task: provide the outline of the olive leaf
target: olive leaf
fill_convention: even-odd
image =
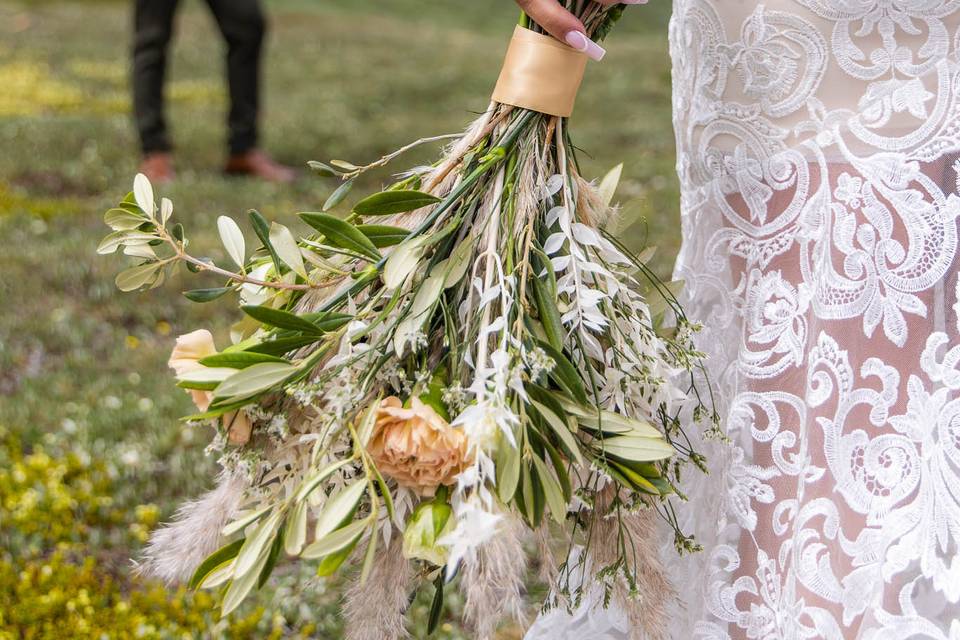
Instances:
[[[227,216],[220,216],[217,221],[218,228],[221,240],[228,254],[235,264],[242,269],[245,263],[245,240],[242,232],[236,222],[231,218]]]
[[[343,248],[377,261],[382,257],[375,244],[361,231],[357,227],[334,216],[323,213],[302,212],[298,214],[306,223],[324,235],[328,245]]]
[[[602,178],[598,188],[598,192],[603,208],[607,208],[611,205],[621,178],[624,165],[621,163],[612,169]]]
[[[270,228],[269,238],[279,258],[295,273],[305,279],[307,275],[302,255],[296,239],[288,228],[278,223],[274,222]]]
[[[375,216],[390,215],[412,211],[439,202],[440,199],[430,194],[411,190],[392,190],[374,194],[358,202],[352,210],[357,214],[363,216]]]
[[[215,391],[215,398],[242,398],[251,396],[270,389],[278,385],[298,371],[297,367],[289,364],[277,363],[260,363],[238,371],[218,385]]]
[[[134,189],[133,191],[136,203],[140,208],[150,219],[154,219],[155,213],[155,204],[153,188],[148,178],[143,173],[139,173],[135,176],[134,183]]]
[[[154,282],[164,265],[159,262],[153,262],[126,269],[117,275],[115,281],[116,285],[121,291],[126,292],[134,291]]]
[[[355,225],[357,229],[372,242],[375,247],[382,248],[393,246],[399,244],[409,236],[410,231],[404,228],[385,225],[366,224],[362,225]]]
[[[342,202],[351,190],[354,182],[352,179],[344,182],[330,195],[323,205],[322,210],[326,212],[332,209]]]

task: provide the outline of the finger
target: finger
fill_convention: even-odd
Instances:
[[[555,0],[518,0],[518,3],[527,15],[554,37],[589,56],[595,60],[601,60],[604,56],[606,51],[587,37],[583,24],[572,14],[565,9]]]

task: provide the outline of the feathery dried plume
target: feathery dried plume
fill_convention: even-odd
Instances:
[[[402,554],[402,536],[395,535],[390,545],[379,552],[365,584],[361,585],[359,576],[355,577],[353,583],[346,594],[343,613],[346,624],[345,640],[399,640],[409,637],[404,625],[405,621],[404,613],[408,605],[413,579],[412,565]]]
[[[524,589],[523,580],[526,573],[526,558],[522,543],[525,528],[514,518],[503,518],[498,534],[480,547],[474,557],[465,560],[462,571],[461,588],[465,598],[464,618],[473,630],[478,640],[489,640],[493,638],[500,621],[509,616],[525,626],[522,594]]]
[[[623,576],[617,576],[612,592],[614,604],[624,612],[629,620],[632,640],[659,640],[668,638],[667,627],[667,609],[677,594],[666,576],[659,554],[654,510],[650,508],[636,512],[622,514],[619,519],[609,513],[614,494],[611,486],[597,496],[591,524],[593,540],[588,551],[588,565],[597,571],[614,563],[619,559],[619,538],[622,526],[627,548],[632,550],[630,570],[634,572],[638,595],[631,595]]]
[[[233,519],[249,482],[243,475],[223,472],[218,480],[218,486],[196,500],[183,504],[175,514],[174,520],[153,532],[143,554],[142,561],[134,568],[137,574],[161,579],[168,584],[186,581],[205,558],[220,547],[222,528]]]
[[[583,222],[594,226],[601,227],[607,226],[616,217],[617,209],[605,204],[596,184],[585,179],[579,175],[574,176],[577,187],[577,208]]]
[[[550,532],[548,524],[544,522],[536,529],[537,557],[539,562],[538,579],[548,585],[552,585],[556,584],[559,574],[558,567],[559,566],[552,548],[550,544]]]

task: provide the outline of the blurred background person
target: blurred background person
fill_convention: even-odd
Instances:
[[[293,170],[276,162],[258,147],[258,117],[260,97],[261,54],[266,28],[266,22],[259,0],[206,0],[227,46],[226,61],[230,103],[228,119],[229,135],[229,155],[224,172],[233,175],[247,175],[273,182],[288,183],[296,177]],[[172,147],[165,118],[164,89],[169,45],[174,31],[174,21],[179,0],[135,0],[135,33],[133,53],[133,84],[135,118],[143,155],[140,170],[156,183],[168,182],[174,178]]]

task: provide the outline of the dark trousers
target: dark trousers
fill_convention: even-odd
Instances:
[[[257,127],[260,75],[260,55],[266,27],[265,19],[258,0],[206,0],[227,45],[226,62],[230,96],[229,127],[229,145],[231,154],[239,154],[249,150],[257,144]],[[133,56],[133,81],[135,120],[144,153],[171,150],[164,114],[164,83],[166,72],[168,47],[174,31],[174,17],[179,0],[136,0],[135,13],[135,32]]]

